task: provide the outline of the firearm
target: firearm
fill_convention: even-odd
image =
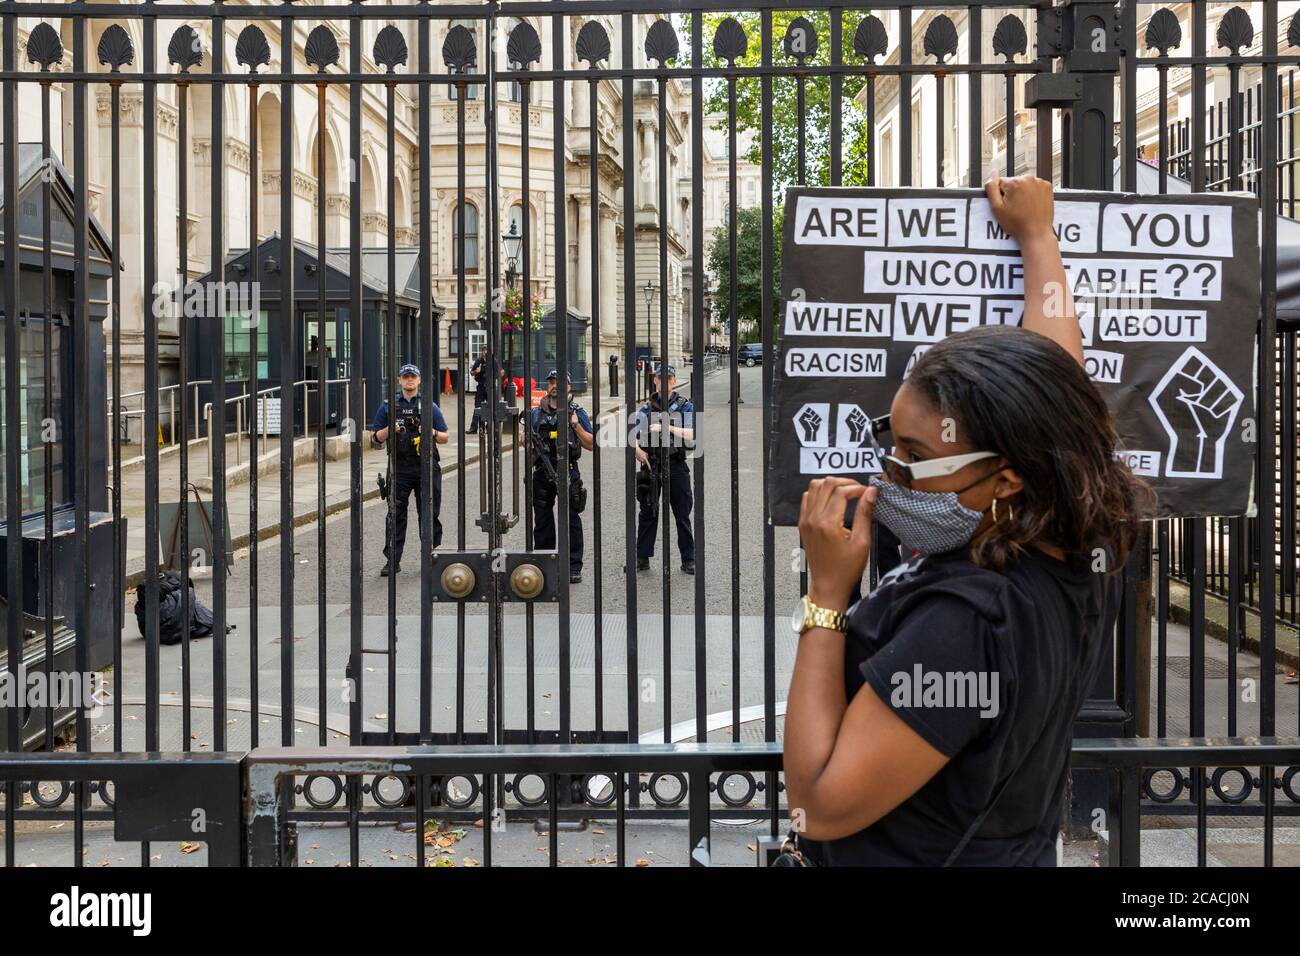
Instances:
[[[385,474],[381,472],[377,474],[377,483],[381,500],[387,500],[389,496],[389,489]]]
[[[646,505],[657,496],[658,475],[650,468],[643,465],[638,469],[636,477],[636,496],[639,504]]]

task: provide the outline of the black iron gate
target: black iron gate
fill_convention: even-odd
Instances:
[[[766,421],[778,304],[773,280],[744,290],[739,268],[705,271],[716,241],[733,265],[741,254],[740,179],[757,166],[760,276],[774,276],[782,186],[793,184],[979,185],[991,171],[1034,172],[1074,188],[1134,190],[1151,140],[1161,191],[1181,168],[1193,189],[1254,187],[1264,211],[1279,210],[1293,159],[1279,151],[1293,118],[1279,107],[1278,68],[1299,63],[1300,29],[1278,23],[1276,2],[1241,6],[1192,3],[1185,24],[1156,4],[875,3],[869,12],[837,2],[751,3],[547,1],[527,3],[287,6],[4,3],[4,258],[33,272],[5,271],[5,385],[5,464],[6,516],[30,515],[7,540],[7,662],[54,669],[60,623],[73,625],[77,674],[105,667],[112,690],[111,720],[94,724],[86,706],[41,713],[50,740],[68,719],[78,753],[324,747],[283,761],[280,808],[292,821],[345,820],[372,818],[491,817],[494,806],[531,816],[590,816],[602,807],[689,818],[778,819],[781,706],[791,653],[782,614],[805,588],[793,532],[766,523]],[[1127,606],[1111,667],[1080,719],[1080,736],[1126,737],[1145,724],[1151,607],[1155,603],[1157,736],[1207,735],[1206,597],[1222,585],[1229,610],[1226,735],[1278,733],[1278,612],[1295,598],[1295,328],[1278,323],[1278,222],[1262,216],[1261,342],[1258,385],[1261,482],[1255,517],[1156,525],[1153,548],[1126,570]],[[560,382],[569,374],[575,304],[586,304],[589,394],[579,397],[598,438],[576,463],[588,492],[582,582],[570,584],[569,419],[559,416],[555,549],[537,546],[532,382],[545,382],[533,336],[550,335]],[[698,417],[690,470],[695,577],[681,573],[666,451],[653,452],[658,510],[639,503],[628,408],[608,392],[611,348],[629,395],[642,354],[677,365]],[[456,397],[440,399],[454,440],[437,463],[433,415],[421,418],[420,535],[408,531],[408,572],[374,577],[395,499],[375,504],[372,471],[396,480],[392,449],[376,460],[366,424],[407,360],[421,366],[425,410],[455,373]],[[1129,768],[1093,790],[1079,777],[1080,807],[1119,807],[1112,828],[1134,833],[1142,805],[1197,812],[1203,861],[1208,800],[1274,819],[1275,790],[1295,812],[1294,770],[1150,770],[1136,783]],[[185,499],[207,465],[211,528],[232,527],[236,560],[180,513],[180,550],[211,575],[196,593],[214,609],[211,643],[160,644],[159,504]],[[52,332],[39,341],[44,377],[27,370],[21,323],[51,315],[51,207],[64,202],[77,266],[71,329],[76,413],[71,435],[31,428],[53,416]],[[96,315],[89,242],[102,231],[110,252],[111,410],[123,415],[125,324],[135,312],[143,394],[138,473],[90,400]],[[755,753],[646,775],[639,759],[526,761],[529,746],[762,743]],[[424,769],[363,778],[342,746],[504,745],[521,763],[430,760]],[[88,773],[26,809],[18,771],[6,776],[6,834],[26,814],[74,816],[77,863],[86,820],[113,813]],[[1168,726],[1170,580],[1188,589],[1188,720]],[[492,388],[470,435],[471,328],[525,386],[514,405]],[[72,147],[69,195],[48,175],[35,187],[44,221],[25,221],[22,138],[39,122],[39,166],[61,162],[53,137]],[[299,387],[321,406],[314,436],[279,427],[277,453],[259,454],[271,401],[292,404]],[[1239,726],[1236,661],[1250,614],[1260,667],[1253,727]],[[1207,77],[1230,82],[1222,167],[1209,167]],[[733,319],[723,376],[706,375],[707,301]],[[752,292],[765,362],[751,372],[736,362],[743,299]],[[75,514],[66,607],[55,607],[56,516]],[[314,289],[316,380],[293,381],[306,329],[297,310]],[[1170,72],[1191,89],[1183,140],[1167,135]],[[273,279],[280,324],[268,330],[243,296]],[[1138,88],[1154,72],[1160,118],[1144,142]],[[638,571],[639,509],[657,526],[654,570]],[[399,302],[417,301],[418,347],[402,354]],[[142,643],[117,598],[142,581]],[[6,748],[18,752],[29,713],[9,709]],[[206,270],[210,285],[191,314],[188,281]],[[331,377],[327,349],[350,356],[345,383]],[[74,474],[70,499],[55,496],[56,463]],[[151,439],[180,419],[182,440],[165,450]],[[533,295],[555,316],[552,334],[533,321]],[[1242,114],[1242,89],[1260,89],[1256,119]],[[47,483],[37,508],[22,490],[39,473]],[[710,212],[709,168],[728,213]],[[103,592],[113,595],[111,621],[95,612]],[[714,122],[726,141],[717,157],[707,135]],[[219,383],[201,410],[195,387]],[[203,328],[211,354],[190,354]],[[387,373],[364,377],[372,354]],[[173,253],[179,283],[161,274]]]

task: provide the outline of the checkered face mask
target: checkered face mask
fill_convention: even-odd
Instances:
[[[940,493],[919,491],[872,476],[868,482],[879,491],[872,516],[895,534],[905,549],[925,555],[946,552],[967,544],[984,517],[983,513],[967,508],[959,503],[957,494],[953,492]]]

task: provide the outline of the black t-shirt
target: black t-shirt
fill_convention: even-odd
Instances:
[[[883,578],[871,596],[850,608],[846,647],[846,690],[850,700],[866,683],[912,729],[951,760],[907,800],[869,828],[834,841],[800,841],[818,865],[943,865],[973,822],[993,800],[1004,779],[1010,782],[954,864],[959,865],[1054,865],[1073,722],[1096,677],[1117,616],[1121,585],[1119,576],[1096,573],[1082,555],[1061,562],[1033,548],[1003,573],[977,568],[965,547],[945,554],[914,558]]]

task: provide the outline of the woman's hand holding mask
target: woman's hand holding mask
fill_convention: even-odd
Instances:
[[[809,599],[817,606],[840,611],[846,610],[849,596],[863,575],[871,546],[871,516],[877,494],[876,489],[847,478],[832,477],[812,481],[802,499],[799,526],[806,564],[810,575]],[[857,501],[851,529],[845,527],[846,507]]]

